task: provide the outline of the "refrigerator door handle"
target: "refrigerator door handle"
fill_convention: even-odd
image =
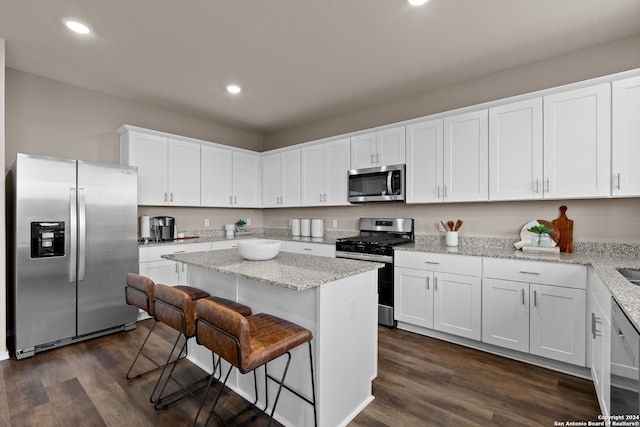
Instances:
[[[78,241],[78,281],[85,280],[86,249],[86,215],[85,192],[85,188],[78,188],[78,219],[79,223],[78,232],[79,236]]]
[[[69,210],[70,214],[69,227],[69,262],[68,266],[69,272],[69,283],[75,283],[77,279],[77,257],[77,212],[76,189],[71,187],[69,197]]]

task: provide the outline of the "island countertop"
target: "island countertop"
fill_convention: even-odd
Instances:
[[[195,266],[206,269],[262,282],[295,290],[304,290],[373,270],[384,267],[383,263],[336,258],[281,252],[273,260],[263,261],[249,261],[242,258],[236,249],[220,250],[162,255],[162,258]]]

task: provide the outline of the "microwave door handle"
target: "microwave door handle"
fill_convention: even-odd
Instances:
[[[387,175],[387,193],[388,195],[392,195],[393,194],[392,187],[392,178],[393,172],[391,171],[389,171]]]

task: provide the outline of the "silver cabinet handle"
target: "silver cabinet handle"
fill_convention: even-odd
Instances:
[[[427,261],[423,262],[426,264],[435,265],[439,265],[439,262]]]
[[[438,184],[437,189],[437,198],[440,198],[440,187]]]
[[[443,196],[446,200],[447,196],[447,185],[444,185],[443,190]]]
[[[376,159],[378,163],[381,161],[381,154],[379,153],[376,154]]]
[[[538,291],[534,290],[534,307],[537,307],[537,292]]]
[[[519,271],[519,273],[524,274],[539,276],[541,274],[538,272],[523,271]]]
[[[229,204],[232,205],[233,205],[233,196],[230,196],[229,199]]]
[[[525,305],[525,290],[523,289],[521,289],[521,295],[522,305]]]
[[[234,196],[234,205],[237,205],[237,196]]]
[[[539,180],[540,179],[536,178],[535,183],[535,193],[538,194],[539,194]]]
[[[430,276],[427,276],[426,279],[427,279],[426,284],[426,290],[429,290],[430,282]]]
[[[179,273],[178,264],[177,262],[175,265],[175,273],[177,274]]]
[[[548,177],[546,180],[546,193],[549,193],[550,191],[550,180]]]
[[[165,192],[164,195],[164,201],[167,202],[167,198],[168,198],[167,192]]]
[[[173,202],[174,201],[173,192],[171,192],[170,195],[170,202]]]
[[[328,201],[327,200],[327,195],[328,194],[324,193],[324,202]]]
[[[620,190],[621,188],[621,174],[619,173],[617,173],[617,190]]]
[[[434,290],[437,291],[438,289],[438,279],[437,275],[434,279]]]
[[[373,164],[375,163],[375,156],[372,152],[371,157],[371,159],[370,163]]]
[[[602,333],[601,332],[597,330],[597,324],[601,324],[603,322],[594,314],[596,313],[591,313],[591,323],[592,335],[593,339],[596,339],[596,337],[602,337]]]
[[[305,251],[312,251],[312,248],[308,248],[306,247],[302,249]]]

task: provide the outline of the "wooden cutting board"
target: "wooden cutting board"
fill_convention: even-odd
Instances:
[[[560,217],[552,221],[554,226],[560,234],[560,240],[556,243],[559,247],[561,252],[572,253],[573,251],[573,220],[570,220],[566,215],[567,206],[560,206]]]

